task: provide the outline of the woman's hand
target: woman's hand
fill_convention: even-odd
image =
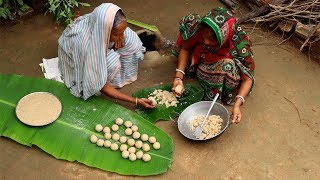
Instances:
[[[102,88],[101,92],[106,95],[113,98],[121,100],[132,103],[136,104],[145,108],[153,108],[156,106],[154,105],[153,105],[151,100],[143,98],[139,98],[137,99],[134,97],[129,96],[116,89],[108,84],[107,84]]]
[[[232,123],[236,123],[236,124],[240,122],[241,120],[242,114],[240,110],[240,106],[236,105],[233,107],[232,116]]]
[[[154,108],[157,106],[155,105],[154,105],[152,101],[148,99],[144,98],[138,98],[137,100],[137,104],[142,107],[147,108]]]
[[[173,84],[172,86],[172,90],[173,94],[177,97],[180,97],[183,93],[185,90],[183,82],[180,78],[174,78]]]
[[[124,47],[125,41],[124,43],[124,39],[120,39],[119,41],[115,42],[114,46],[114,50],[120,49],[120,48]]]

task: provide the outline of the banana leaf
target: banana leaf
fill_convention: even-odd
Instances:
[[[171,107],[167,108],[165,107],[167,106],[158,104],[155,109],[146,109],[139,107],[136,108],[136,112],[146,119],[153,123],[159,120],[171,120],[179,116],[182,111],[190,105],[194,103],[198,102],[202,99],[204,95],[204,91],[203,88],[198,85],[190,83],[184,85],[185,87],[185,92],[179,99],[178,97],[179,104],[178,102],[177,107]],[[161,86],[157,86],[149,88],[142,89],[134,93],[132,96],[140,98],[144,98],[149,96],[153,91],[159,89],[166,90],[170,92],[172,87],[172,85],[159,85]]]
[[[35,145],[56,158],[71,161],[77,161],[92,167],[100,168],[100,169],[125,175],[137,175],[142,176],[153,175],[163,173],[171,166],[174,146],[172,140],[167,134],[157,127],[137,114],[107,100],[97,97],[90,98],[86,101],[82,100],[71,95],[66,87],[61,83],[41,78],[30,78],[14,75],[0,75],[0,136],[8,137],[24,145],[29,146]],[[125,120],[130,120],[139,127],[139,132],[154,135],[161,144],[161,148],[157,150],[152,149],[149,151],[152,158],[150,162],[144,162],[140,160],[132,162],[127,159],[122,159],[120,151],[113,151],[109,148],[100,147],[90,142],[90,136],[94,134],[103,139],[103,134],[97,133],[95,129],[96,124],[100,124],[111,127],[117,117],[123,118]],[[18,101],[25,95],[37,91],[43,91],[52,93],[59,98],[63,106],[63,110],[61,116],[50,125],[39,127],[34,127],[23,124],[16,118],[15,111],[15,107]],[[122,135],[125,129],[121,126],[119,131]]]

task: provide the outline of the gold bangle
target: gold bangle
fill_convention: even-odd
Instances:
[[[135,98],[136,107],[138,104],[138,98]]]

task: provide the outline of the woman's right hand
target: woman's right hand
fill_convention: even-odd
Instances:
[[[152,101],[146,98],[138,98],[137,101],[137,105],[138,105],[145,108],[154,108],[157,106],[155,105],[154,105]]]
[[[174,78],[173,84],[172,86],[172,90],[173,94],[177,97],[179,97],[183,94],[185,90],[184,85],[182,79],[178,78]],[[181,92],[180,90],[179,88],[181,88]],[[178,89],[176,88],[179,87]]]
[[[114,50],[117,50],[123,47],[124,47],[125,44],[124,39],[120,39],[119,41],[115,42],[114,46]]]

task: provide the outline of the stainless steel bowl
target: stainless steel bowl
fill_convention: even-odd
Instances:
[[[209,109],[212,102],[213,101],[202,101],[193,104],[186,108],[181,114],[178,119],[178,128],[181,134],[190,139],[199,141],[211,139],[217,136],[218,136],[226,130],[229,125],[229,113],[227,109],[221,104],[219,103],[215,103],[209,115],[219,115],[223,120],[222,126],[222,130],[216,135],[209,138],[203,139],[198,139],[193,135],[193,131],[191,129],[190,122],[193,118],[197,116],[206,115]]]

